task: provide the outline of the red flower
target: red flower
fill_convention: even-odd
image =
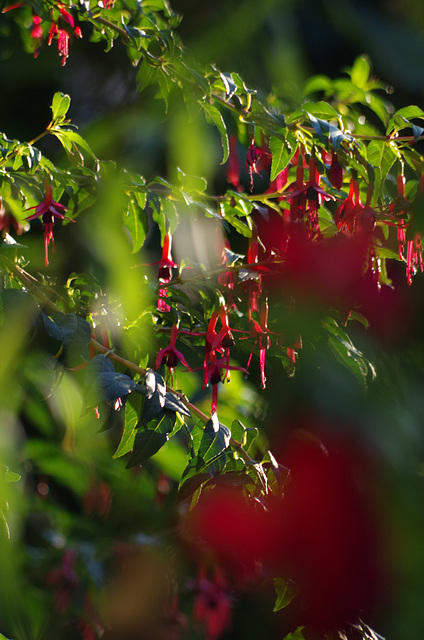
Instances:
[[[237,138],[233,133],[230,137],[230,151],[228,160],[228,164],[226,172],[226,177],[227,181],[235,187],[239,192],[240,188],[240,165],[236,149],[237,142]]]
[[[57,611],[61,613],[65,613],[69,606],[73,594],[79,583],[78,577],[75,571],[75,564],[77,555],[75,550],[71,549],[65,549],[62,562],[60,567],[50,572],[46,578],[46,586],[54,586],[54,606]]]
[[[178,268],[178,264],[173,261],[171,256],[172,238],[171,234],[167,232],[164,238],[164,242],[162,250],[162,255],[161,260],[157,263],[153,263],[159,265],[158,276],[159,282],[167,284],[172,278],[172,268]],[[167,298],[167,292],[165,287],[160,287],[159,291],[158,310],[161,311],[170,311],[170,306],[165,302],[165,298]]]
[[[370,204],[374,188],[374,183],[369,183],[367,191],[367,196],[365,205],[363,205],[360,199],[359,184],[357,178],[353,177],[351,179],[348,197],[340,204],[335,213],[335,223],[340,230],[347,235],[352,235],[359,232],[371,233],[375,226],[376,215]]]
[[[175,346],[178,335],[178,326],[174,325],[171,330],[170,341],[168,347],[159,350],[155,359],[154,368],[156,370],[162,365],[167,365],[170,370],[171,376],[172,378],[174,368],[176,367],[179,361],[186,367],[191,370],[190,366],[183,355]]]
[[[41,26],[42,19],[38,15],[33,15],[32,22],[32,27],[30,35],[33,40],[34,44],[34,52],[33,57],[38,58],[39,50],[41,46],[43,35],[43,30]]]
[[[59,19],[57,21],[53,21],[48,36],[48,45],[50,46],[55,35],[58,35],[58,51],[60,56],[62,56],[62,66],[64,66],[69,55],[69,42],[70,36],[68,31],[63,24],[65,23],[71,27],[75,36],[82,39],[82,33],[80,27],[76,25],[73,16],[66,10],[64,6],[59,4],[58,8],[60,15]]]
[[[230,349],[235,343],[233,335],[228,323],[228,318],[225,307],[222,305],[219,311],[214,311],[209,322],[205,338],[205,356],[203,366],[203,379],[202,390],[211,383],[212,387],[212,399],[211,414],[215,413],[217,409],[218,387],[218,383],[222,381],[221,369],[225,368],[226,372],[224,377],[228,382],[230,379],[230,370],[236,370],[247,371],[243,368],[229,365]],[[221,321],[222,327],[218,334],[216,331],[216,327],[219,317]]]
[[[271,162],[272,156],[269,150],[265,148],[260,148],[256,146],[255,139],[252,135],[249,148],[246,155],[246,170],[250,177],[250,191],[253,191],[253,174],[260,175],[260,171],[270,166]]]
[[[268,302],[266,299],[261,306],[261,317],[260,324],[254,320],[250,318],[250,336],[245,337],[255,338],[255,341],[246,366],[246,371],[248,370],[253,354],[256,345],[259,344],[260,371],[261,375],[261,385],[263,389],[266,387],[265,364],[265,355],[271,344],[269,334],[274,332],[270,332],[267,325],[268,319]]]
[[[222,572],[216,569],[211,580],[207,578],[205,570],[201,567],[197,580],[194,585],[196,592],[193,611],[193,617],[196,622],[201,623],[204,627],[206,640],[216,640],[226,631],[231,627],[231,616],[232,604],[226,581]]]
[[[43,225],[44,233],[45,255],[45,264],[47,267],[49,263],[48,256],[48,245],[52,242],[54,252],[54,238],[53,233],[54,221],[54,217],[74,222],[67,217],[61,212],[66,211],[67,207],[57,202],[53,201],[52,195],[53,191],[51,184],[46,179],[45,184],[46,195],[41,203],[34,207],[30,207],[27,211],[35,208],[35,213],[30,215],[25,219],[31,221],[41,216]]]
[[[320,186],[320,177],[315,158],[311,157],[309,163],[309,178],[304,184],[303,179],[303,160],[300,153],[294,190],[287,193],[286,199],[291,201],[290,209],[292,222],[296,220],[303,220],[305,213],[307,214],[307,224],[309,236],[319,236],[319,228],[318,211],[323,200],[334,200],[334,197],[324,191]]]

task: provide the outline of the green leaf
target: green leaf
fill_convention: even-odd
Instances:
[[[310,102],[303,104],[301,108],[303,112],[311,114],[317,118],[322,119],[326,121],[335,119],[339,120],[339,114],[331,105],[324,101],[320,101],[316,102]]]
[[[242,424],[240,420],[237,419],[232,422],[231,428],[231,432],[234,439],[237,443],[244,447],[247,443],[247,432],[246,427]]]
[[[179,221],[179,217],[174,203],[168,199],[162,197],[161,202],[161,208],[164,215],[169,224],[169,230],[172,235],[177,228]]]
[[[382,187],[389,171],[398,157],[391,144],[381,140],[372,140],[369,144],[367,150],[367,157],[368,161],[371,165],[379,170],[379,178],[378,183],[376,186],[378,190]]]
[[[367,87],[371,71],[371,67],[370,62],[368,56],[364,55],[356,58],[350,72],[351,79],[353,84],[362,89],[366,89]]]
[[[139,420],[138,413],[137,411],[131,404],[127,403],[125,411],[125,421],[124,430],[122,434],[120,442],[115,452],[112,457],[115,459],[123,456],[133,450],[135,437],[137,432],[136,428]]]
[[[305,640],[305,635],[304,637],[303,631],[304,627],[298,627],[295,631],[288,634],[283,640]]]
[[[89,353],[88,349],[91,336],[91,326],[86,320],[72,313],[65,315],[59,314],[54,316],[56,324],[61,328],[63,337],[63,351],[61,359],[66,367],[71,368],[79,365],[83,361],[88,361],[89,357]]]
[[[419,107],[414,105],[410,105],[410,106],[402,108],[395,112],[390,119],[387,127],[386,134],[388,135],[394,130],[398,130],[404,128],[408,125],[407,121],[413,118],[416,118],[424,120],[424,111]]]
[[[218,418],[215,412],[206,424],[204,428],[203,435],[198,452],[198,456],[203,459],[204,463],[208,463],[219,456],[222,452],[228,448],[230,443],[231,434],[228,428],[218,422]]]
[[[273,610],[274,613],[288,606],[295,596],[296,594],[296,590],[294,586],[287,583],[287,581],[281,578],[274,578],[274,587],[276,591],[277,597]]]
[[[176,414],[172,411],[168,411],[164,409],[158,416],[158,421],[150,421],[147,428],[137,432],[134,441],[134,446],[127,468],[142,464],[154,455],[167,442],[169,435],[173,429],[176,421]]]
[[[149,368],[145,376],[145,384],[147,391],[139,423],[139,426],[147,425],[150,421],[160,414],[165,406],[166,398],[166,386],[163,377],[158,373]]]
[[[292,135],[283,141],[276,137],[271,137],[269,143],[270,150],[272,154],[272,160],[270,180],[272,181],[276,179],[280,172],[287,167],[297,148],[296,141]]]
[[[65,116],[69,108],[71,100],[70,96],[66,94],[60,92],[56,92],[54,95],[51,107],[52,111],[52,119],[56,120]]]
[[[165,408],[172,411],[177,412],[188,417],[192,417],[190,412],[182,401],[174,394],[170,392],[167,392],[165,398]]]
[[[134,201],[130,200],[128,208],[124,215],[124,223],[130,232],[133,245],[132,249],[132,253],[137,253],[143,245],[146,237],[146,230],[140,219],[138,209]]]
[[[355,348],[348,335],[337,323],[333,318],[326,318],[322,324],[329,333],[328,342],[331,351],[336,359],[351,372],[364,387],[367,387],[368,379],[376,376],[375,371],[373,366],[358,349]]]
[[[205,102],[201,102],[202,106],[205,112],[207,120],[215,125],[220,133],[223,150],[223,158],[220,164],[224,164],[227,160],[229,156],[229,141],[226,126],[222,116],[219,110],[214,106]]]

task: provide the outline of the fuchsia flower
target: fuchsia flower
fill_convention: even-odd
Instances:
[[[218,391],[218,385],[224,378],[229,383],[230,377],[230,370],[240,370],[247,373],[245,369],[241,367],[233,366],[229,364],[230,350],[235,344],[233,335],[228,323],[228,316],[225,308],[222,304],[219,311],[214,311],[209,322],[207,331],[205,337],[205,356],[203,366],[203,379],[202,390],[211,383],[212,387],[212,399],[211,414],[215,413],[217,409]],[[222,327],[218,334],[216,331],[216,326],[220,318]],[[226,370],[224,377],[221,372],[221,368]]]
[[[46,178],[45,185],[45,189],[46,193],[44,198],[41,203],[26,210],[35,209],[35,213],[32,214],[25,219],[30,221],[42,216],[42,221],[44,232],[45,258],[45,262],[46,268],[49,264],[48,253],[48,247],[50,243],[52,243],[54,252],[54,238],[53,234],[54,220],[55,217],[63,220],[65,219],[74,223],[74,221],[66,217],[62,212],[67,210],[67,207],[57,202],[53,201],[53,191],[52,186]]]
[[[41,26],[42,19],[37,15],[33,15],[32,20],[32,28],[30,34],[34,44],[34,52],[33,57],[36,58],[38,57],[40,47],[41,47],[43,35],[43,30]]]
[[[337,208],[335,214],[335,222],[338,228],[345,234],[349,236],[359,232],[371,233],[375,227],[376,215],[375,211],[371,208],[370,203],[372,198],[374,187],[374,183],[369,183],[367,190],[367,196],[365,205],[363,205],[360,198],[359,185],[358,179],[352,175],[349,190],[349,195]]]
[[[214,573],[211,579],[207,578],[205,569],[202,567],[199,571],[199,575],[193,586],[196,594],[194,599],[193,616],[194,620],[199,623],[204,627],[206,640],[216,640],[226,631],[231,627],[231,620],[232,602],[228,589],[227,582],[223,574],[219,569],[215,569]]]
[[[69,55],[69,43],[70,35],[64,23],[65,23],[71,27],[75,36],[82,38],[82,33],[80,27],[76,25],[73,16],[67,11],[63,5],[59,4],[57,5],[60,15],[58,21],[53,21],[49,31],[47,44],[50,46],[55,35],[58,37],[58,51],[62,59],[61,65],[64,66]]]
[[[233,133],[230,137],[230,151],[227,164],[226,177],[227,181],[235,187],[237,191],[240,191],[242,187],[240,185],[240,165],[236,149],[237,142],[237,138]]]
[[[159,265],[158,276],[158,281],[165,284],[169,283],[172,278],[172,268],[178,268],[179,265],[173,262],[171,254],[172,240],[171,233],[167,232],[164,238],[164,242],[162,250],[162,255],[161,260],[157,263],[153,263]],[[158,311],[170,311],[170,306],[164,301],[168,297],[166,287],[161,287],[159,290]]]
[[[320,235],[319,226],[318,211],[323,200],[334,200],[335,198],[320,187],[320,175],[317,167],[316,158],[311,157],[309,161],[309,177],[307,181],[303,182],[304,171],[302,154],[299,154],[299,158],[294,189],[286,194],[286,199],[291,201],[290,211],[292,222],[297,220],[302,221],[306,213],[307,215],[307,226],[310,237],[316,237]]]
[[[330,181],[333,187],[340,191],[343,185],[343,169],[338,160],[337,151],[336,153],[333,149],[332,153],[332,157],[330,166],[329,171],[329,175]]]
[[[60,567],[50,572],[47,576],[45,581],[47,586],[54,587],[54,606],[57,611],[61,613],[65,613],[69,606],[73,595],[79,584],[79,579],[76,573],[75,568],[77,554],[75,550],[67,548],[64,552],[62,562]]]
[[[154,365],[154,369],[157,370],[162,365],[168,366],[172,378],[174,375],[174,369],[177,365],[179,360],[191,372],[191,368],[184,356],[175,346],[178,335],[178,326],[174,325],[171,329],[170,342],[168,347],[161,349],[157,354]]]
[[[272,158],[272,155],[269,150],[263,144],[261,148],[257,147],[254,136],[252,135],[249,148],[246,155],[246,170],[250,177],[250,191],[253,191],[253,174],[260,175],[260,171],[270,166]]]
[[[259,310],[258,301],[262,293],[262,274],[254,268],[258,261],[259,246],[258,243],[257,230],[255,226],[252,236],[249,240],[249,243],[247,255],[247,262],[249,266],[246,276],[242,281],[241,286],[244,291],[248,293],[248,315],[249,321],[251,320],[252,312]]]
[[[266,300],[261,304],[260,323],[250,318],[250,335],[245,338],[254,338],[255,341],[246,366],[246,372],[249,368],[254,350],[257,344],[259,345],[260,370],[261,378],[261,385],[263,389],[266,387],[265,364],[265,358],[266,350],[270,348],[271,344],[270,337],[270,333],[277,335],[269,330],[267,325],[268,319],[268,301]]]

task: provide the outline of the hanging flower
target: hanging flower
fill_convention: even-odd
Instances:
[[[242,188],[240,184],[240,164],[236,149],[237,143],[237,138],[233,133],[230,137],[230,151],[227,164],[226,175],[227,182],[231,184],[235,187],[237,191],[240,191]]]
[[[252,193],[254,184],[253,181],[253,174],[259,175],[262,170],[270,166],[272,158],[272,155],[269,150],[263,144],[262,148],[257,147],[254,136],[252,135],[249,148],[246,155],[246,170],[250,177],[250,190]]]
[[[53,200],[53,191],[52,186],[46,178],[45,185],[45,196],[41,203],[33,207],[30,207],[27,211],[34,209],[36,211],[25,219],[30,221],[42,216],[42,221],[44,233],[45,257],[45,266],[49,266],[48,249],[49,244],[52,243],[54,253],[54,237],[53,233],[54,223],[54,218],[58,218],[62,220],[74,221],[66,217],[62,212],[67,210],[67,207]]]
[[[261,378],[261,385],[263,389],[266,387],[265,364],[265,360],[266,350],[270,348],[271,344],[269,333],[275,333],[270,331],[267,324],[268,320],[268,301],[264,300],[261,306],[260,323],[250,318],[250,335],[245,338],[253,338],[255,341],[246,366],[246,371],[248,371],[250,365],[254,350],[257,344],[259,347],[260,370]]]
[[[346,235],[351,236],[356,233],[362,233],[369,234],[374,230],[376,219],[376,212],[372,209],[370,205],[374,189],[374,183],[369,183],[367,190],[367,196],[365,205],[361,203],[359,188],[359,183],[357,177],[353,175],[350,182],[349,193],[347,198],[340,204],[335,213],[335,222],[340,231]]]
[[[64,66],[69,55],[69,42],[70,36],[69,31],[69,27],[71,27],[73,34],[79,38],[83,37],[80,27],[76,25],[73,16],[67,11],[63,5],[59,4],[57,5],[60,15],[58,20],[52,22],[49,32],[47,44],[50,46],[55,35],[58,39],[58,51],[62,59],[61,65]]]
[[[66,549],[64,552],[62,562],[59,568],[53,570],[46,576],[46,586],[50,587],[54,587],[54,609],[60,613],[65,613],[69,607],[73,595],[79,583],[79,579],[76,573],[75,568],[77,554],[74,549]]]
[[[170,232],[166,232],[162,249],[162,257],[158,263],[153,263],[159,265],[158,276],[159,282],[166,284],[170,282],[172,278],[172,268],[178,268],[179,265],[174,262],[171,255],[172,239]],[[165,299],[168,297],[166,287],[159,287],[159,298],[157,307],[159,311],[170,311],[170,305],[166,303]]]
[[[36,58],[38,57],[40,47],[41,47],[43,35],[43,30],[41,26],[42,20],[39,16],[34,14],[32,18],[32,28],[30,34],[34,44],[34,50],[33,57]]]
[[[226,631],[231,627],[231,620],[232,602],[228,589],[227,582],[223,574],[219,569],[215,569],[212,579],[207,578],[205,569],[202,567],[199,571],[198,577],[193,586],[195,593],[193,612],[193,619],[204,627],[205,635],[206,640],[216,640]]]
[[[299,154],[299,160],[297,168],[296,180],[293,191],[288,191],[285,198],[291,202],[290,210],[292,221],[303,221],[305,214],[308,233],[310,237],[316,237],[320,235],[318,212],[319,208],[324,200],[334,200],[335,198],[320,187],[320,176],[317,166],[316,158],[311,157],[309,163],[309,177],[307,181],[303,183],[303,172],[304,174],[302,154]]]
[[[340,191],[343,185],[343,169],[339,162],[337,153],[333,150],[332,152],[330,168],[329,169],[329,175],[330,181],[333,187],[339,191]]]
[[[174,370],[179,361],[191,372],[191,368],[184,356],[175,346],[178,335],[178,326],[174,325],[171,329],[170,342],[167,347],[159,350],[155,358],[154,369],[157,370],[162,365],[166,365],[169,369],[171,377],[172,379],[174,375]]]

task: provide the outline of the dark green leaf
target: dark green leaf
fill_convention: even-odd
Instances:
[[[127,465],[128,469],[138,464],[142,464],[154,455],[167,441],[171,432],[174,427],[176,419],[176,414],[172,411],[168,411],[164,409],[157,417],[157,422],[150,421],[146,429],[138,431],[134,440],[134,447],[129,461]]]
[[[167,392],[165,398],[165,408],[181,414],[182,415],[186,415],[187,417],[191,417],[191,413],[184,404],[177,396],[170,392]]]
[[[206,463],[211,461],[220,455],[223,451],[229,447],[231,434],[228,428],[218,422],[218,418],[215,412],[206,424],[204,428],[203,435],[198,452],[198,456]]]
[[[83,361],[89,360],[89,353],[88,349],[91,336],[91,328],[89,323],[84,319],[72,313],[65,315],[59,314],[54,316],[57,325],[61,328],[63,336],[63,353],[61,357],[65,367],[71,368],[79,365]]]
[[[145,376],[145,384],[147,391],[140,419],[138,427],[146,425],[160,413],[165,406],[166,394],[166,386],[163,377],[158,373],[149,368]]]

